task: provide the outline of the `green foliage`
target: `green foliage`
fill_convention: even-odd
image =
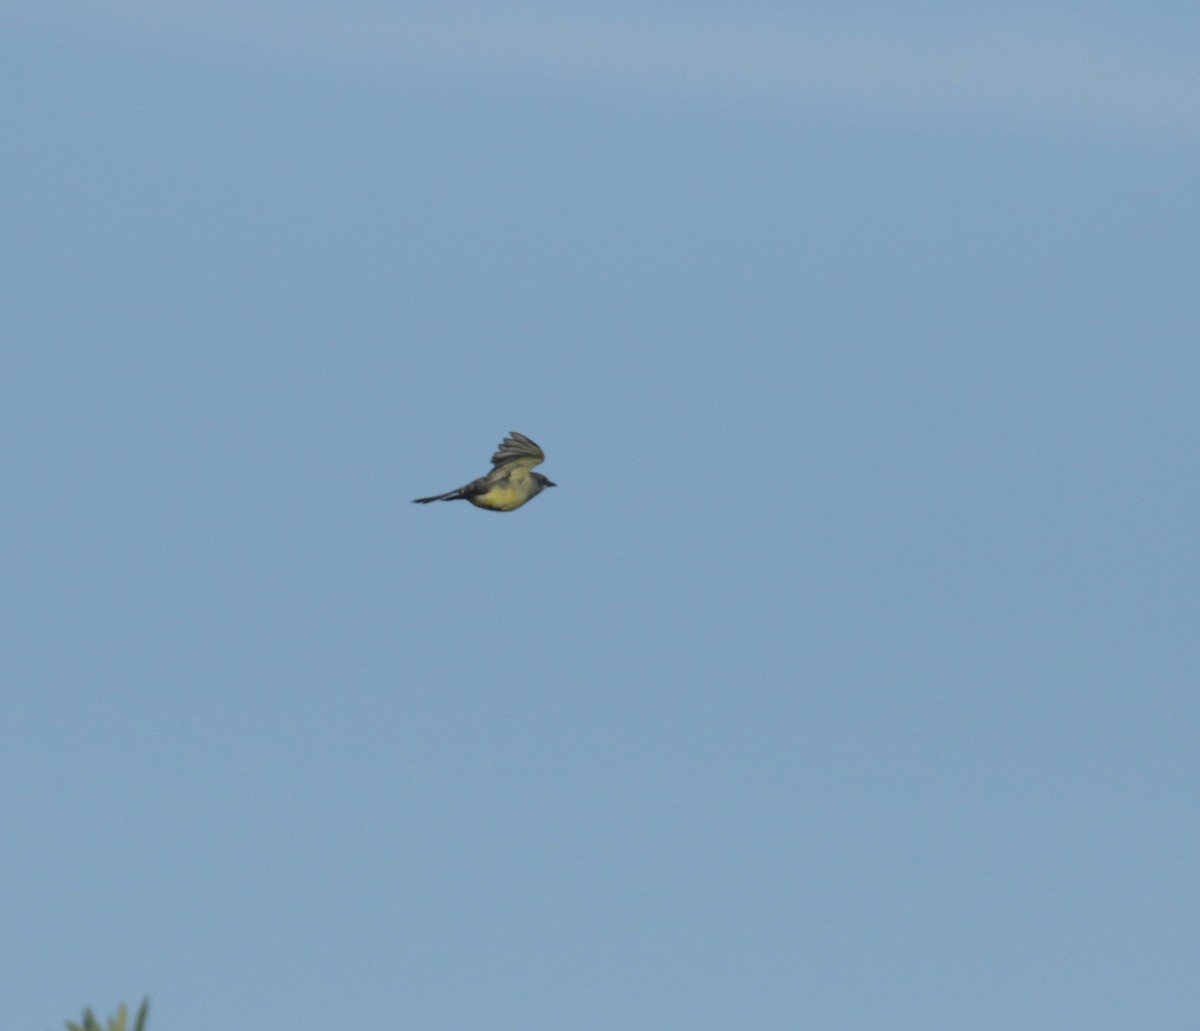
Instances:
[[[66,1021],[67,1031],[145,1031],[145,1025],[149,1002],[148,998],[143,1001],[138,1011],[132,1029],[127,1027],[128,1011],[124,1003],[120,1003],[116,1017],[110,1018],[106,1029],[98,1022],[90,1008],[84,1009],[82,1025]]]

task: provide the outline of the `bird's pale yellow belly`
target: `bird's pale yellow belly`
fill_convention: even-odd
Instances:
[[[497,511],[511,511],[521,506],[529,498],[529,492],[527,486],[516,488],[506,483],[492,486],[486,493],[480,495],[467,497],[474,506]]]

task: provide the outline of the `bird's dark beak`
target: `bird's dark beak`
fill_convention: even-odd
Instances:
[[[545,487],[553,487],[557,486],[557,484],[547,479],[543,482]]]

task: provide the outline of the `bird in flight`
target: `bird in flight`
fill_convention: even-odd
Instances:
[[[491,460],[493,468],[489,473],[456,490],[429,497],[414,499],[414,503],[424,504],[435,501],[468,500],[472,505],[494,511],[511,511],[520,507],[547,487],[557,486],[545,476],[531,470],[545,460],[544,452],[534,441],[515,431],[504,439]]]

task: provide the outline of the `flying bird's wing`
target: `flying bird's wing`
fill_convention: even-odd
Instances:
[[[536,443],[518,432],[513,431],[504,440],[490,460],[495,468],[492,475],[503,468],[505,472],[523,469],[527,472],[545,460],[544,452]]]

